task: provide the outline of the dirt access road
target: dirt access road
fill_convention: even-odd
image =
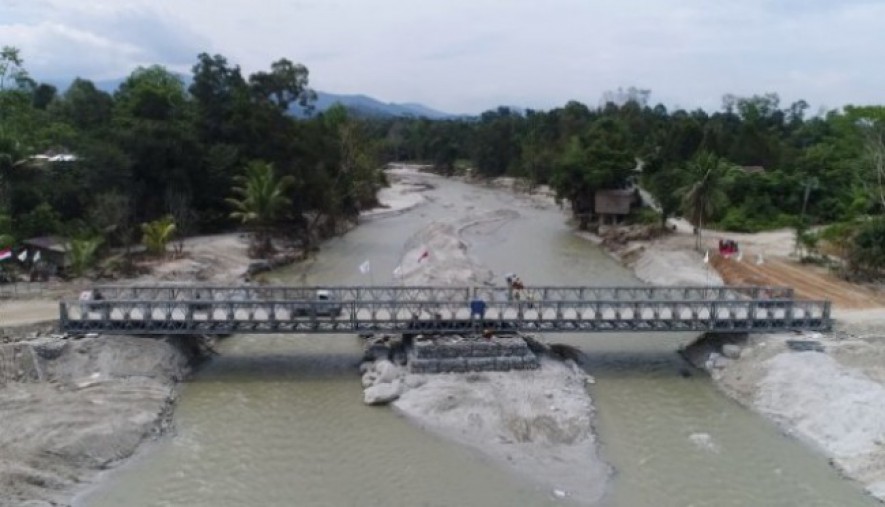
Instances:
[[[792,259],[777,257],[764,258],[762,264],[757,264],[755,256],[745,256],[742,261],[717,255],[712,256],[711,263],[728,285],[769,285],[786,286],[794,288],[797,297],[801,299],[816,300],[830,300],[837,309],[846,310],[866,309],[885,307],[885,295],[868,288],[842,280],[819,267],[806,264],[800,264]]]

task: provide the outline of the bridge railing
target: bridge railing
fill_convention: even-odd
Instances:
[[[412,301],[352,302],[348,303],[280,300],[274,301],[115,301],[60,302],[60,318],[63,329],[77,331],[106,331],[159,334],[163,333],[294,332],[358,332],[364,330],[398,331],[423,330],[438,332],[459,332],[476,327],[499,329],[563,332],[600,331],[681,331],[694,330],[745,331],[807,329],[825,330],[830,328],[830,303],[825,301],[761,300],[728,300],[626,301],[622,300],[576,301],[488,302],[481,315],[474,312],[467,301]]]
[[[169,300],[252,301],[256,300],[273,301],[280,300],[303,301],[315,300],[319,291],[326,291],[331,299],[344,303],[355,301],[361,302],[412,301],[462,301],[479,298],[492,302],[515,300],[530,301],[583,301],[616,300],[644,301],[649,300],[736,300],[759,299],[788,300],[794,297],[793,289],[786,287],[735,286],[639,287],[533,286],[517,291],[504,287],[481,286],[469,287],[397,286],[320,286],[304,287],[243,285],[238,287],[210,285],[191,285],[164,284],[160,285],[99,285],[95,287],[106,300]]]

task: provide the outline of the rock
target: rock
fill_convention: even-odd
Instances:
[[[739,359],[741,355],[742,350],[740,346],[732,344],[726,344],[722,346],[722,355],[729,359]]]
[[[722,369],[728,366],[732,361],[718,353],[712,352],[704,364],[705,370],[711,371],[717,369]]]
[[[248,277],[249,276],[265,272],[271,271],[273,266],[266,260],[258,261],[252,262],[248,265],[246,273]]]
[[[723,369],[731,364],[732,360],[725,357],[720,356],[713,360],[712,364],[712,368],[717,369]]]
[[[364,355],[364,360],[369,361],[385,360],[389,359],[391,351],[385,343],[377,341],[368,346]]]
[[[398,380],[390,383],[380,383],[367,388],[364,392],[364,402],[368,405],[380,405],[389,403],[397,399],[401,393],[401,384]]]
[[[377,375],[377,383],[388,383],[392,382],[400,376],[401,369],[388,360],[380,360],[375,363],[374,370]]]
[[[67,342],[59,340],[41,340],[31,344],[32,347],[37,356],[44,359],[50,360],[58,358],[66,350]]]
[[[407,375],[404,382],[405,386],[411,389],[420,387],[426,383],[426,379],[424,377],[417,375]]]
[[[364,389],[376,384],[377,376],[372,372],[368,372],[363,375],[361,382],[362,386]]]
[[[365,375],[365,374],[373,369],[373,363],[368,361],[364,361],[360,363],[359,367],[359,371],[361,375]]]

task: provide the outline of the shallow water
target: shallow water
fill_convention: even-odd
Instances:
[[[340,506],[457,506],[568,505],[572,503],[501,469],[475,451],[454,445],[404,420],[389,409],[364,407],[356,367],[361,354],[360,340],[352,336],[236,336],[221,344],[221,353],[185,386],[175,417],[177,432],[134,462],[112,472],[100,486],[82,497],[79,504],[90,506]],[[582,347],[591,358],[589,370],[598,380],[592,389],[603,456],[618,470],[606,505],[624,507],[661,506],[697,506],[878,505],[855,484],[842,480],[820,455],[779,433],[774,426],[721,395],[702,373],[684,379],[678,372],[686,366],[675,350],[692,336],[659,334],[561,335],[554,339]],[[520,216],[470,227],[463,232],[471,253],[498,274],[517,272],[527,284],[637,284],[632,275],[594,246],[572,235],[556,207],[541,208],[521,197],[430,177],[439,186],[428,194],[434,201],[405,214],[374,219],[324,246],[320,259],[287,270],[280,277],[291,283],[367,284],[357,267],[367,258],[372,261],[374,283],[388,283],[409,237],[435,219],[451,220],[485,210],[513,209]]]

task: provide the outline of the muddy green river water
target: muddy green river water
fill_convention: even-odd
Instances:
[[[175,433],[141,453],[135,460],[109,473],[77,502],[90,507],[206,506],[534,506],[579,504],[579,499],[558,499],[550,489],[523,480],[500,468],[477,451],[450,443],[398,416],[392,409],[364,406],[357,367],[363,349],[357,336],[269,336],[235,336],[220,343],[220,353],[185,385],[175,416]],[[840,478],[821,455],[779,432],[775,426],[720,394],[703,373],[684,379],[678,372],[687,365],[675,351],[693,336],[665,334],[562,335],[554,339],[580,347],[590,358],[589,371],[598,381],[589,389],[597,408],[597,425],[602,457],[617,470],[603,505],[624,507],[709,506],[879,506],[857,485]],[[366,259],[372,260],[374,284],[388,283],[409,237],[435,220],[449,221],[485,211],[513,210],[519,215],[465,229],[462,236],[471,254],[502,278],[504,272],[516,272],[529,284],[614,285],[639,283],[630,273],[592,244],[572,234],[561,211],[506,192],[421,175],[437,187],[425,193],[430,201],[406,213],[369,219],[348,234],[324,244],[319,258],[280,273],[279,280],[292,284],[368,284],[357,268]]]

